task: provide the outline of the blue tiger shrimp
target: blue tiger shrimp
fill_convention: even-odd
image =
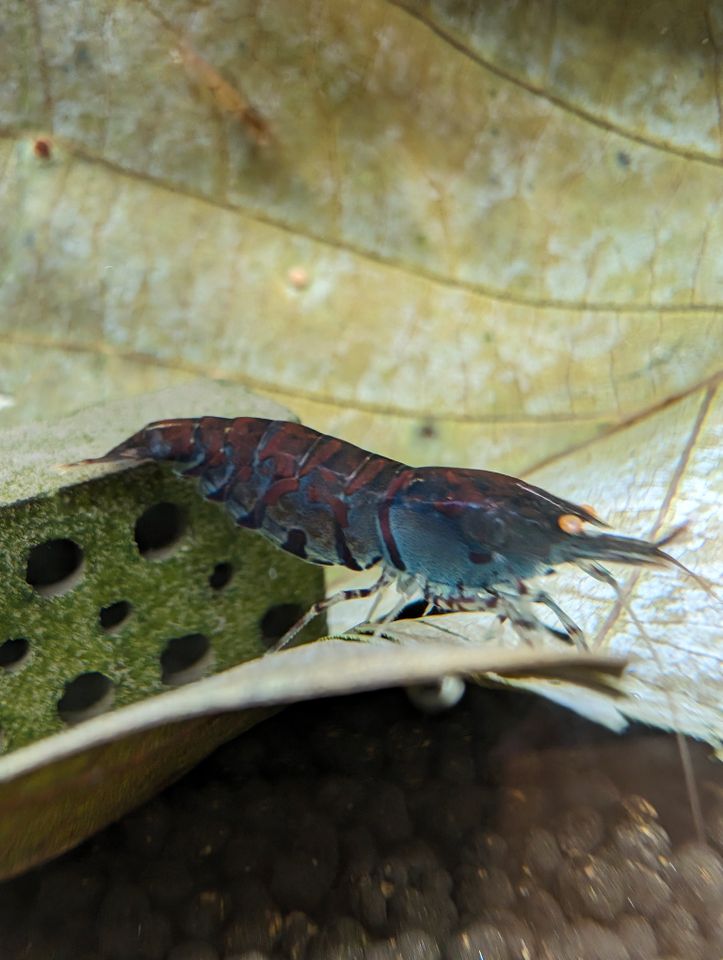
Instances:
[[[591,508],[568,501],[520,479],[491,471],[445,467],[411,467],[296,423],[248,417],[230,419],[206,416],[153,422],[99,458],[85,463],[137,460],[169,461],[181,476],[197,479],[204,498],[222,503],[239,526],[255,530],[281,548],[309,562],[361,570],[380,565],[381,575],[371,586],[341,591],[316,603],[273,649],[282,649],[315,617],[340,601],[372,597],[393,583],[404,598],[422,596],[428,607],[444,611],[494,610],[525,638],[539,630],[587,649],[583,632],[548,592],[529,585],[530,580],[569,562],[617,590],[617,582],[603,563],[678,567],[707,589],[706,583],[661,548],[676,534],[655,542],[603,532],[587,534],[585,524],[604,529],[606,525]],[[550,626],[536,614],[535,605],[545,606],[556,618],[561,629]]]

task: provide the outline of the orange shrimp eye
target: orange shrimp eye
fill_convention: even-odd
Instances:
[[[579,516],[568,514],[558,517],[558,525],[563,532],[568,534],[575,535],[582,533],[583,529],[583,521]]]
[[[595,518],[599,520],[599,515],[595,507],[589,504],[581,504],[581,509],[582,509]]]

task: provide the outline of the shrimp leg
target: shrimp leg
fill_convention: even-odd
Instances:
[[[555,615],[563,626],[568,640],[573,643],[579,650],[586,651],[588,647],[582,630],[568,614],[555,602],[551,596],[544,591],[540,591],[531,598],[535,602],[541,603],[548,607]],[[555,636],[559,635],[557,631],[552,631]]]
[[[534,634],[540,630],[558,639],[563,639],[574,644],[581,650],[587,650],[583,632],[549,595],[543,591],[527,596],[518,592],[505,592],[497,590],[494,595],[498,597],[503,615],[507,617],[518,635],[528,643],[534,644]],[[540,602],[553,611],[565,629],[563,633],[555,629],[544,622],[535,614],[531,607],[531,602]]]
[[[277,652],[287,647],[290,643],[311,621],[337,603],[352,600],[364,599],[377,593],[392,582],[394,577],[385,570],[373,585],[340,591],[314,603],[307,611],[302,618],[287,631],[274,646],[270,647],[267,653]]]

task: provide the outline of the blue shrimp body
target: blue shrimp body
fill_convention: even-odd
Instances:
[[[601,580],[613,579],[598,561],[681,566],[655,543],[604,533],[586,534],[584,523],[605,526],[591,511],[516,478],[488,471],[437,467],[414,468],[295,423],[254,418],[207,418],[160,421],[149,425],[99,459],[102,463],[128,459],[169,461],[182,476],[197,478],[204,497],[222,503],[239,525],[259,532],[279,547],[313,563],[363,570],[380,563],[382,572],[375,586],[336,595],[321,604],[368,595],[395,580],[404,593],[418,592],[432,605],[453,611],[496,607],[520,629],[547,627],[533,614],[529,601],[545,604],[560,619],[567,637],[582,646],[582,633],[546,593],[528,589],[528,581],[569,561]]]

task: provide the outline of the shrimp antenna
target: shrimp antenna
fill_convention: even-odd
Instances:
[[[689,743],[680,729],[681,721],[675,698],[667,688],[663,687],[675,726],[675,734],[696,836],[702,845],[707,846],[705,826],[699,790],[695,777]],[[591,577],[610,586],[615,592],[617,600],[621,607],[630,617],[652,655],[660,676],[664,675],[665,669],[654,642],[650,636],[625,595],[620,584],[610,571],[597,562],[580,561],[577,565]],[[707,583],[704,579],[695,574],[674,558],[670,557],[674,564],[682,569],[702,585]],[[666,543],[685,529],[681,526],[655,544]],[[708,593],[718,600],[712,589],[705,589]]]
[[[674,566],[690,579],[694,581],[700,588],[718,604],[722,604],[723,600],[715,591],[716,584],[693,571],[676,558],[661,550],[661,559],[670,566]],[[665,535],[654,541],[654,545],[658,548],[665,546],[678,539],[687,529],[687,523],[683,523],[675,528]]]

